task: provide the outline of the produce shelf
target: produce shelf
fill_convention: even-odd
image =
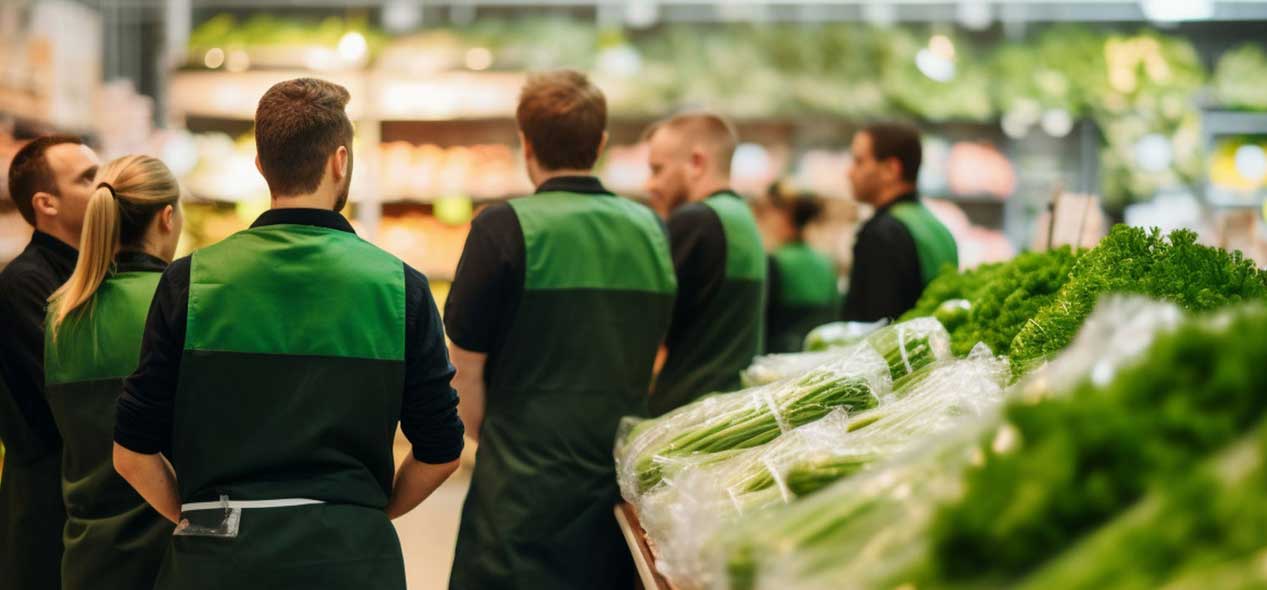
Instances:
[[[639,577],[639,583],[637,587],[652,590],[677,590],[674,586],[662,575],[655,569],[655,554],[647,539],[645,531],[642,527],[635,508],[627,502],[622,501],[614,507],[615,518],[619,524],[622,533],[630,549]]]

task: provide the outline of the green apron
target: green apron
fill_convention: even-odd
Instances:
[[[837,286],[837,276],[833,262],[801,241],[779,247],[772,255],[779,276],[778,293],[772,293],[768,309],[767,353],[801,352],[805,338],[813,328],[836,320],[840,309],[840,296]]]
[[[905,226],[911,234],[915,242],[923,283],[926,286],[948,266],[957,269],[958,265],[957,245],[952,234],[922,203],[913,203],[903,202],[892,207],[890,213]]]
[[[768,264],[754,216],[743,199],[732,193],[719,193],[703,201],[720,219],[726,242],[726,260],[725,277],[716,295],[702,312],[693,330],[676,338],[656,383],[649,403],[651,415],[661,415],[708,393],[734,390],[740,387],[740,374],[764,348],[766,281]]]
[[[611,510],[619,499],[612,450],[620,417],[644,414],[654,358],[670,323],[676,283],[664,229],[647,208],[616,196],[547,192],[509,202],[524,232],[525,268],[523,295],[502,347],[489,355],[485,411],[471,487],[464,505],[450,587],[463,590],[628,588],[633,585],[634,567]]]
[[[404,388],[405,283],[403,263],[348,232],[306,225],[281,224],[249,228],[192,256],[186,337],[174,407],[172,457],[182,503],[208,502],[226,494],[231,501],[310,499],[324,504],[242,510],[238,537],[175,536],[155,587],[167,589],[405,589],[404,568],[398,537],[384,511],[390,495],[394,469],[392,451]],[[184,511],[193,523],[220,515],[218,510]]]
[[[112,457],[115,408],[126,376],[135,370],[148,311],[160,274],[160,269],[118,272],[107,277],[86,307],[76,311],[60,326],[56,340],[46,331],[45,344],[45,392],[63,441],[62,492],[67,514],[61,575],[63,590],[152,588],[173,525],[153,510],[137,492],[115,472]]]
[[[56,449],[47,449],[27,427],[20,421],[8,424],[4,434],[7,440],[3,468],[0,480],[0,589],[58,590],[58,575],[61,559],[61,523],[64,519],[65,510],[60,493],[61,456]],[[3,379],[0,379],[0,403],[12,404],[12,398]],[[14,406],[3,413],[12,416],[21,416]],[[31,494],[31,490],[47,490],[47,493]]]

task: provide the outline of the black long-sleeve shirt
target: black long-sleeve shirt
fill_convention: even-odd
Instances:
[[[59,452],[61,439],[43,393],[44,379],[43,361],[44,325],[48,297],[72,274],[77,258],[77,251],[71,246],[45,233],[36,231],[25,250],[0,272],[0,375],[9,393],[0,403],[0,437],[11,460],[28,461],[50,453]]]
[[[885,318],[895,319],[914,307],[923,291],[924,286],[916,243],[909,229],[889,212],[893,206],[905,202],[918,203],[918,194],[909,193],[878,209],[859,231],[853,250],[853,265],[850,273],[849,288],[844,304],[843,317],[845,321],[871,322]]]
[[[115,439],[119,444],[138,453],[151,454],[170,450],[174,398],[180,373],[180,361],[184,348],[192,258],[186,257],[172,262],[160,280],[142,339],[140,365],[135,373],[126,380],[118,408]],[[463,446],[463,425],[456,411],[457,396],[450,383],[455,371],[448,357],[441,320],[426,279],[421,273],[405,264],[406,306],[405,377],[400,428],[413,446],[413,455],[421,462],[435,464],[446,463],[459,458]],[[346,218],[332,211],[309,209],[276,209],[264,213],[251,227],[278,224],[302,224],[353,232]]]

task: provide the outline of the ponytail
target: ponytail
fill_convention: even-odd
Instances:
[[[69,314],[91,299],[106,277],[112,264],[119,239],[120,212],[118,203],[111,188],[103,182],[93,193],[88,202],[84,218],[76,267],[67,282],[53,293],[50,299],[53,311],[48,328],[55,339],[58,330]]]
[[[825,209],[822,200],[812,193],[799,191],[789,182],[785,180],[779,180],[770,185],[767,191],[767,198],[773,207],[786,213],[789,217],[797,236],[798,240],[802,239],[805,228],[819,218]]]
[[[179,197],[179,185],[162,161],[146,156],[128,156],[110,162],[98,175],[98,184],[87,204],[80,240],[78,260],[70,278],[49,297],[51,315],[48,329],[55,341],[59,329],[70,315],[90,301],[110,273],[118,250],[123,246],[135,245],[144,239],[145,229],[159,212],[167,206],[177,204]]]

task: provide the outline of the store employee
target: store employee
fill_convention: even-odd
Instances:
[[[831,259],[808,245],[805,238],[806,228],[822,214],[824,204],[813,194],[795,191],[786,181],[773,183],[768,190],[758,219],[767,240],[773,248],[768,272],[769,290],[767,309],[766,353],[789,353],[802,351],[805,338],[813,328],[834,321],[839,313],[841,302],[835,265]]]
[[[357,237],[340,211],[346,202],[351,175],[352,124],[343,110],[350,96],[343,87],[311,78],[279,82],[261,98],[254,123],[259,166],[272,194],[272,206],[246,230],[173,263],[160,279],[142,340],[140,366],[126,382],[117,410],[115,467],[161,515],[179,522],[155,588],[184,590],[234,588],[405,589],[404,567],[399,541],[390,520],[416,507],[457,468],[463,438],[441,324],[425,278],[409,266]],[[393,445],[398,423],[413,447],[398,469],[393,469]]]
[[[710,392],[737,390],[741,373],[763,349],[764,340],[766,283],[768,264],[755,218],[747,203],[730,188],[730,166],[738,138],[731,124],[716,114],[688,112],[654,125],[645,136],[650,145],[650,175],[646,190],[671,214],[668,223],[679,292],[666,345],[667,357],[655,385],[649,409],[658,416]]]
[[[633,562],[611,511],[619,499],[612,450],[621,417],[643,415],[656,352],[667,332],[676,288],[667,238],[657,217],[648,208],[610,193],[590,172],[606,140],[606,97],[583,75],[569,70],[530,76],[521,94],[516,117],[529,176],[537,188],[536,194],[489,207],[474,220],[446,306],[445,321],[452,341],[463,420],[479,443],[474,475],[464,507],[449,587],[460,590],[632,588]]]
[[[914,307],[927,284],[946,267],[958,267],[958,258],[955,240],[945,226],[921,203],[916,186],[922,155],[920,133],[910,125],[881,123],[868,126],[854,136],[851,149],[853,163],[848,173],[855,199],[874,207],[875,213],[861,228],[854,245],[853,261],[843,315],[845,320],[870,322],[886,318],[892,320]]]
[[[152,588],[172,532],[172,524],[153,510],[116,472],[111,461],[115,408],[124,378],[136,368],[145,319],[161,273],[174,255],[182,224],[179,206],[180,186],[164,164],[149,156],[124,156],[104,166],[94,181],[97,187],[87,206],[80,255],[72,276],[50,299],[45,345],[46,395],[63,440],[62,491],[67,513],[61,590],[93,590],[101,588]]]
[[[63,547],[62,533],[66,518],[61,495],[61,439],[44,394],[43,344],[45,312],[48,298],[71,274],[75,266],[82,222],[100,160],[78,137],[48,136],[29,141],[14,157],[9,170],[9,193],[22,217],[36,229],[27,247],[0,274],[0,441],[6,448],[0,479],[0,588],[43,590],[60,588],[60,565]]]

